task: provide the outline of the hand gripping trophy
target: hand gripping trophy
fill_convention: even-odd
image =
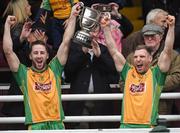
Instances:
[[[91,48],[92,48],[91,44],[92,38],[90,34],[90,32],[96,29],[99,24],[100,13],[96,10],[92,9],[88,7],[85,7],[83,3],[81,2],[82,11],[81,12],[79,16],[79,20],[80,20],[79,22],[81,30],[77,31],[74,36],[73,41],[74,42],[78,44],[80,44],[86,47]]]

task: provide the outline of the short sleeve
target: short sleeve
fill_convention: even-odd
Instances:
[[[16,81],[22,92],[24,92],[24,88],[23,85],[24,87],[26,80],[27,82],[27,67],[25,65],[21,64],[20,64],[17,72],[13,72],[13,76],[15,77]]]
[[[126,78],[126,76],[128,71],[131,67],[128,62],[126,62],[120,74],[121,77],[124,82]]]
[[[53,72],[54,70],[54,74],[55,72],[56,74],[61,76],[64,69],[64,66],[62,66],[57,57],[55,57],[50,61],[49,66],[50,67]]]

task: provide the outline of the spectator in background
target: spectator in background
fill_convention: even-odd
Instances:
[[[175,33],[175,41],[174,48],[178,50],[179,48],[180,50],[180,46],[178,42],[180,42],[178,39],[179,37],[178,38],[179,33],[178,18],[178,16],[180,12],[180,1],[178,0],[152,0],[154,1],[150,0],[142,0],[142,8],[143,18],[145,22],[147,20],[145,20],[148,13],[149,12],[153,9],[158,8],[162,9],[172,15],[175,16],[176,20]]]
[[[48,14],[53,14],[53,16],[51,20],[51,25],[50,30],[51,33],[52,47],[56,55],[56,53],[62,39],[65,27],[66,27],[71,10],[72,6],[76,3],[80,1],[78,0],[42,0],[41,6],[40,8],[40,12],[44,12],[42,10],[48,11]],[[47,21],[49,21],[48,19]]]
[[[110,28],[109,23],[110,21],[106,18],[107,22],[105,24],[101,24],[101,26],[104,30],[106,41],[107,47],[115,63],[116,68],[118,72],[121,72],[121,77],[125,82],[123,102],[122,107],[121,128],[150,128],[153,126],[157,125],[158,111],[158,104],[161,92],[165,82],[166,74],[170,67],[174,41],[174,37],[175,17],[167,15],[168,30],[163,50],[160,55],[157,65],[153,67],[149,66],[152,60],[151,48],[145,45],[141,45],[137,46],[134,52],[133,57],[133,61],[134,65],[133,66],[128,63],[124,57],[115,47],[115,42],[112,37]],[[151,26],[147,25],[143,29],[143,33],[147,35],[152,34]],[[161,37],[155,35],[154,38],[160,39]],[[161,27],[155,30],[162,31]]]
[[[76,18],[80,11],[79,5],[75,5],[73,9],[66,29],[64,35],[61,45],[58,50],[56,57],[52,59],[50,63],[47,66],[47,60],[49,56],[46,45],[43,41],[37,41],[33,42],[30,46],[30,50],[29,57],[32,62],[31,68],[21,64],[17,56],[14,52],[12,48],[13,44],[10,33],[10,28],[15,24],[16,18],[15,16],[8,16],[6,21],[5,26],[3,41],[3,49],[8,63],[11,71],[13,72],[14,76],[24,95],[24,100],[26,116],[25,122],[28,126],[28,129],[37,130],[47,130],[64,129],[64,125],[63,122],[64,116],[61,99],[61,90],[60,86],[61,74],[63,70],[63,66],[64,66],[67,60],[70,42],[75,30]]]
[[[97,10],[100,12],[100,18],[104,16],[105,15],[109,17],[110,19],[111,17],[111,28],[113,36],[113,38],[114,38],[116,42],[116,46],[119,52],[120,51],[121,53],[122,49],[122,42],[123,34],[120,29],[120,25],[121,26],[116,20],[112,19],[112,14],[118,18],[121,18],[121,14],[118,11],[119,6],[115,3],[111,3],[107,4],[97,3],[98,4],[93,4],[91,7],[92,9]],[[104,34],[102,30],[100,28],[98,29],[99,33],[97,35],[97,41],[101,44],[106,45],[105,43],[105,39],[103,34]],[[107,6],[111,8],[111,10],[109,13],[108,9],[104,10],[102,6],[107,7]]]
[[[21,37],[21,33],[23,25],[25,21],[29,20],[29,17],[32,15],[31,10],[31,6],[27,0],[11,0],[8,4],[3,14],[4,19],[5,18],[9,15],[12,15],[17,16],[17,21],[13,27],[12,32],[11,34],[15,34],[13,36],[13,38],[16,38],[12,40],[18,41],[17,42],[18,44],[23,42],[24,40],[25,39]]]
[[[125,39],[124,39],[122,47],[123,51],[122,52],[125,57],[125,58],[135,49],[137,45],[142,44],[144,44],[142,32],[141,31],[137,31],[133,33]],[[167,12],[161,9],[157,9],[159,8],[155,9],[154,9],[149,12],[146,18],[146,24],[151,24],[149,23],[155,24],[160,26],[164,29],[168,28],[167,27],[166,20],[166,18],[168,14]]]
[[[6,13],[5,14],[5,9],[7,9],[8,4],[8,3],[12,3],[12,1],[10,0],[1,0],[0,3],[0,25],[3,27],[3,25],[5,21],[6,17],[4,16],[3,18],[3,14],[6,15],[7,15],[7,14],[10,10],[10,9],[8,9],[9,11],[7,11],[7,13]],[[34,19],[34,17],[37,12],[37,7],[39,10],[39,7],[41,0],[28,0],[29,4],[30,6],[31,4],[32,9],[31,7],[31,12],[32,12],[30,16],[27,17],[30,17],[33,21]],[[17,3],[15,0],[14,1],[14,3]],[[2,33],[1,36],[3,33],[3,31],[0,32]],[[1,28],[0,29],[3,30],[3,28]],[[21,11],[24,12],[24,10]],[[15,6],[10,6],[13,7]],[[11,9],[11,11],[12,10],[14,9]],[[18,13],[21,14],[23,13]]]
[[[180,14],[179,16],[180,12],[180,1],[178,0],[156,0],[155,3],[155,7],[161,8],[162,9],[168,12],[172,15],[175,16],[176,20],[175,33],[175,40],[174,49],[178,51],[180,48],[179,42],[180,44],[179,37],[179,33],[180,29],[179,31],[180,27],[179,29],[180,21],[179,23],[180,19]]]

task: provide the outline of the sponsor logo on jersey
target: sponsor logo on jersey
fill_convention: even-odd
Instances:
[[[47,91],[51,90],[52,83],[50,82],[45,84],[41,83],[35,82],[35,87],[33,88],[37,91]]]
[[[139,85],[131,84],[130,88],[130,92],[133,94],[137,93],[141,93],[145,91],[145,83],[140,83]]]

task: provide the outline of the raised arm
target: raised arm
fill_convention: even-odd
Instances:
[[[101,26],[104,32],[105,40],[106,40],[106,44],[111,56],[112,56],[113,59],[117,70],[119,72],[121,72],[126,61],[124,57],[118,50],[115,46],[115,42],[112,36],[110,26],[110,22],[107,22],[111,20],[105,19],[106,22],[105,23],[101,21]]]
[[[171,58],[172,54],[175,35],[174,33],[175,25],[175,17],[170,15],[168,15],[167,20],[166,20],[168,24],[168,30],[165,41],[165,45],[163,51],[162,51],[158,61],[158,65],[161,71],[163,72],[167,72],[169,70],[171,62]]]
[[[74,34],[76,23],[76,18],[80,11],[80,6],[81,5],[77,4],[73,6],[72,9],[71,14],[68,20],[68,24],[66,28],[63,36],[63,40],[61,44],[60,45],[59,49],[58,49],[57,53],[56,57],[57,56],[61,64],[64,65],[66,64],[67,58],[68,56],[70,43],[72,38]]]
[[[14,52],[13,49],[13,44],[10,31],[12,24],[13,26],[16,22],[16,20],[15,16],[8,16],[6,20],[4,28],[3,43],[3,48],[5,56],[9,65],[11,71],[13,72],[17,72],[18,70],[18,69],[20,62],[18,58]]]

